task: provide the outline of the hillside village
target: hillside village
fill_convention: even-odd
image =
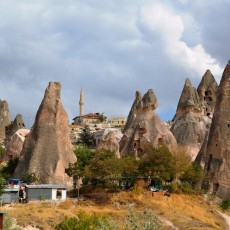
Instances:
[[[150,189],[151,193],[158,192],[164,187],[156,188],[158,183],[156,179],[160,179],[162,185],[172,183],[180,178],[182,171],[176,176],[165,169],[152,169],[150,165],[152,154],[158,151],[168,155],[176,153],[182,148],[184,156],[180,155],[181,159],[185,156],[189,159],[189,164],[197,163],[202,171],[200,179],[194,180],[195,176],[190,178],[192,189],[203,189],[206,194],[213,195],[219,200],[225,201],[230,200],[230,190],[229,169],[230,163],[228,155],[230,150],[229,135],[230,120],[229,103],[230,67],[230,63],[227,63],[219,86],[209,69],[205,72],[197,88],[193,87],[189,79],[185,79],[185,83],[177,107],[176,114],[170,123],[163,122],[155,111],[158,106],[157,97],[151,88],[142,96],[141,92],[137,91],[127,119],[123,117],[112,117],[107,120],[106,115],[102,113],[84,113],[84,94],[81,88],[79,100],[79,115],[74,118],[71,125],[61,100],[61,82],[50,82],[45,92],[44,97],[39,107],[31,130],[26,129],[22,115],[17,115],[14,121],[10,121],[10,113],[7,101],[0,101],[0,137],[2,153],[1,160],[6,166],[8,162],[18,159],[11,181],[14,185],[14,179],[19,180],[16,187],[9,187],[4,191],[14,193],[9,202],[18,202],[18,194],[20,187],[20,181],[25,174],[37,176],[39,182],[25,185],[28,201],[41,199],[40,191],[49,191],[47,196],[43,194],[45,199],[57,201],[59,193],[60,200],[66,200],[69,192],[75,187],[79,190],[82,185],[81,177],[67,172],[77,161],[81,162],[81,157],[77,156],[74,147],[79,146],[79,140],[83,131],[87,127],[93,136],[94,142],[92,148],[96,156],[100,151],[108,151],[116,158],[121,160],[130,158],[141,162],[145,171],[138,175],[136,183],[141,174],[145,181],[146,186],[151,185],[156,191]],[[127,176],[125,188],[129,188],[136,185],[128,184]],[[121,183],[114,177],[115,184],[121,188]],[[169,177],[164,177],[160,174],[166,173],[170,173]],[[166,195],[170,196],[172,190],[167,190]],[[144,177],[146,171],[149,176]],[[5,201],[10,200],[8,195]]]

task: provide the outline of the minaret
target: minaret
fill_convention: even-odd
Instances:
[[[84,97],[82,88],[81,86],[80,97],[79,103],[80,109],[79,116],[83,116],[84,114]]]

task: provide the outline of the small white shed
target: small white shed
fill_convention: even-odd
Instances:
[[[28,201],[33,200],[66,200],[67,195],[67,191],[65,186],[61,184],[40,184],[38,185],[26,185],[25,188],[26,193]]]

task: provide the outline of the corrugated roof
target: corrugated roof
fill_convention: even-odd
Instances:
[[[14,192],[18,192],[19,190],[19,188],[6,188],[2,190],[5,192],[12,192],[10,191]]]
[[[42,188],[47,189],[51,188],[60,189],[66,189],[65,185],[61,184],[39,184],[37,185],[27,185],[24,187],[31,188]]]

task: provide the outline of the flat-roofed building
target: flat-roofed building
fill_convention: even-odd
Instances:
[[[106,121],[106,118],[102,112],[102,114],[98,113],[88,113],[88,114],[80,116],[77,116],[74,118],[73,119],[74,122],[73,123],[74,125],[95,124],[102,123]]]
[[[111,127],[121,127],[125,125],[126,121],[126,117],[111,117],[108,122],[109,123]]]

